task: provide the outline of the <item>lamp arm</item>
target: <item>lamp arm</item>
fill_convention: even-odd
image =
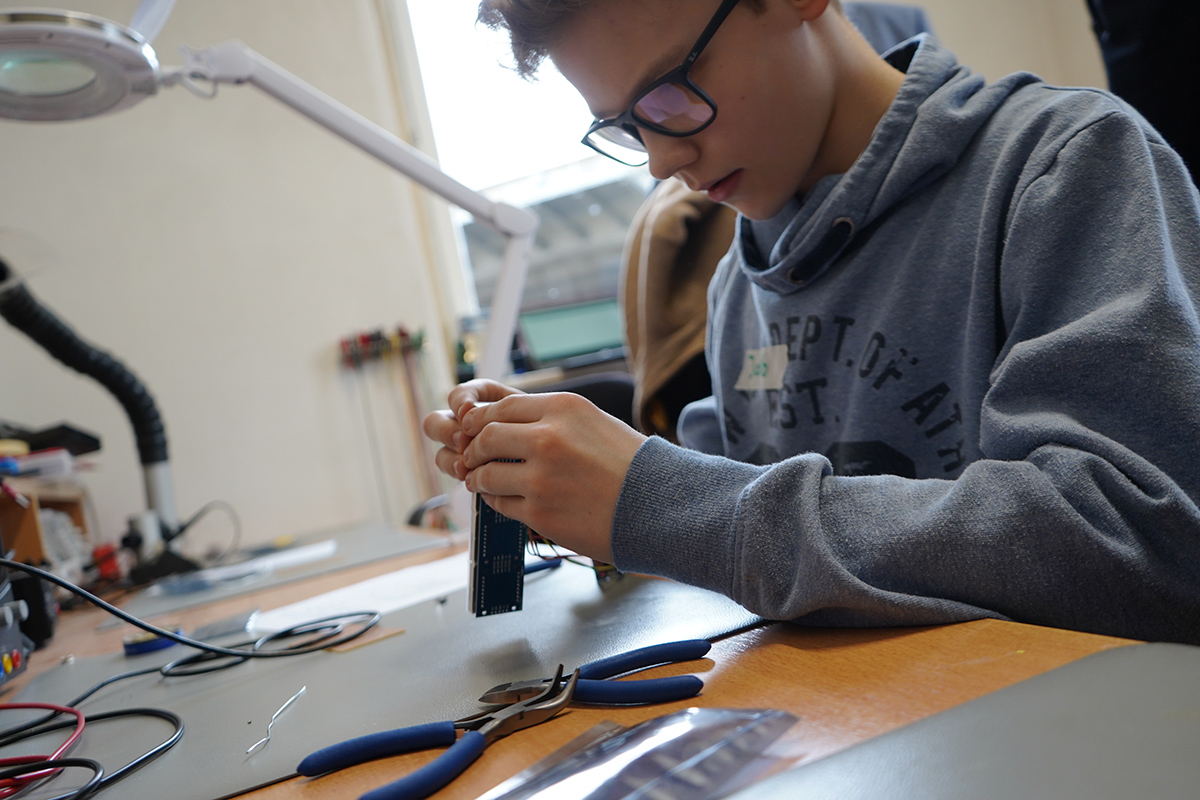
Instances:
[[[176,0],[141,0],[128,27],[140,34],[147,42],[152,42],[161,31],[169,18],[175,4]]]
[[[477,377],[501,380],[511,372],[511,352],[512,340],[517,328],[525,279],[537,230],[533,229],[525,233],[509,236],[496,282],[481,354],[475,365],[475,373]]]
[[[452,203],[471,213],[476,219],[508,238],[481,358],[476,370],[477,376],[501,379],[510,371],[509,350],[516,326],[529,257],[539,220],[533,211],[495,202],[446,175],[431,158],[378,125],[311,86],[236,40],[202,50],[182,49],[186,61],[182,70],[164,72],[163,82],[168,85],[190,79],[237,84],[249,83]]]

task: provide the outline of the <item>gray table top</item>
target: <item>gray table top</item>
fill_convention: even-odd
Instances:
[[[219,673],[170,680],[151,674],[114,684],[81,706],[88,713],[138,706],[165,708],[182,716],[187,732],[176,747],[111,790],[124,800],[209,800],[231,796],[290,777],[303,756],[324,746],[370,732],[461,717],[478,710],[474,697],[498,682],[550,675],[561,661],[570,668],[591,660],[649,644],[691,638],[713,638],[758,624],[760,619],[721,595],[665,581],[631,576],[601,587],[585,569],[569,566],[532,575],[526,581],[524,611],[477,619],[466,611],[465,591],[385,615],[382,624],[405,631],[344,652],[324,651],[294,658],[251,661]],[[185,652],[177,647],[161,653],[129,658],[119,654],[81,660],[46,671],[24,688],[17,701],[65,702],[109,675],[165,662]],[[73,754],[116,768],[171,733],[166,722],[123,719],[98,723],[95,737],[89,728]],[[278,719],[271,741],[248,758],[246,749],[264,735],[269,719],[285,701],[306,685],[307,691]],[[5,753],[40,752],[46,743],[30,741]]]

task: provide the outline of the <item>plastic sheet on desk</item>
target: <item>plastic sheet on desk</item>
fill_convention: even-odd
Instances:
[[[648,721],[606,737],[502,795],[502,800],[620,800],[670,798],[674,800],[706,800],[714,796],[744,767],[794,724],[798,718],[784,711],[692,708]]]
[[[218,585],[254,581],[266,574],[333,557],[337,553],[338,543],[332,539],[312,544],[290,548],[232,564],[164,577],[144,590],[147,597],[190,594],[209,590]]]

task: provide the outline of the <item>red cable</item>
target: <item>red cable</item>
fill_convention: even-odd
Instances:
[[[35,755],[0,758],[0,767],[19,766],[49,760],[59,759],[73,747],[83,732],[85,725],[84,713],[72,707],[41,703],[13,703],[0,705],[0,711],[23,709],[38,709],[52,711],[62,714],[73,714],[77,720],[75,729],[71,736],[50,755],[46,756]],[[30,783],[56,774],[62,770],[47,769],[42,771],[27,774],[20,777],[0,780],[0,798],[7,798],[17,793]]]

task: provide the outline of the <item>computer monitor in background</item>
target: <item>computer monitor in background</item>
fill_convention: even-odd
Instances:
[[[616,298],[521,313],[519,320],[521,343],[532,369],[558,366],[567,369],[615,360],[624,356],[621,315]]]

